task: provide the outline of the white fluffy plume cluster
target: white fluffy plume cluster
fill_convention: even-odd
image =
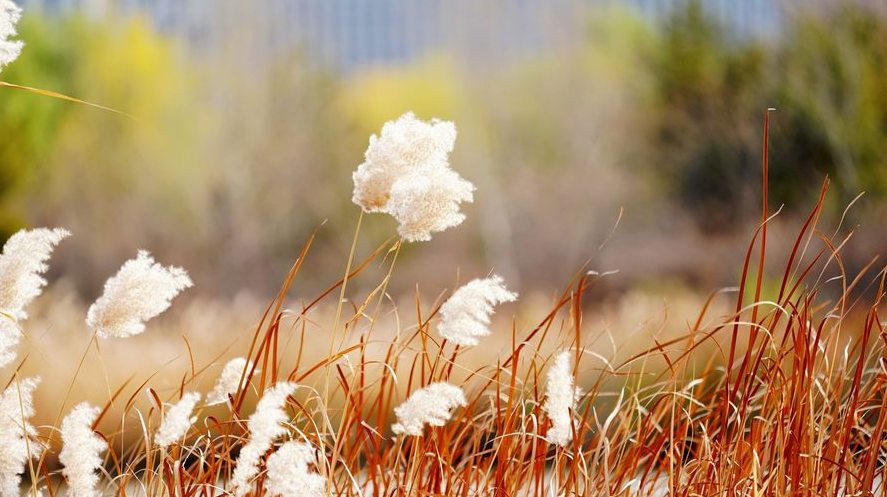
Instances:
[[[20,497],[21,475],[24,471],[28,458],[38,457],[42,446],[37,442],[35,428],[27,421],[34,415],[33,394],[41,379],[35,377],[20,380],[16,378],[0,397],[0,497]]]
[[[392,426],[392,431],[396,434],[403,434],[411,436],[417,436],[422,434],[423,428],[426,424],[432,426],[444,426],[451,417],[451,409],[467,406],[467,400],[461,388],[445,382],[437,382],[416,391],[403,403],[394,409],[398,422]]]
[[[565,447],[572,438],[572,414],[575,410],[581,393],[580,389],[574,386],[575,382],[572,371],[573,355],[569,350],[558,355],[548,373],[546,387],[546,400],[543,407],[552,423],[546,436],[549,442]]]
[[[440,307],[441,321],[438,327],[440,335],[459,346],[473,346],[479,343],[479,338],[487,336],[491,333],[489,329],[490,317],[494,311],[494,306],[506,302],[512,302],[516,300],[518,295],[507,290],[501,277],[495,275],[485,279],[475,279],[456,290],[453,295]]]
[[[192,392],[184,394],[178,402],[167,408],[159,428],[155,436],[155,444],[162,448],[166,448],[172,444],[182,439],[190,429],[194,421],[190,416],[201,397],[200,393]]]
[[[16,26],[21,17],[21,9],[14,3],[10,0],[0,0],[0,72],[4,66],[17,59],[21,52],[23,45],[22,41],[9,39],[17,36]]]
[[[0,368],[15,359],[15,355],[11,350],[19,341],[20,331],[18,322],[28,317],[24,308],[41,293],[46,281],[41,275],[48,269],[47,262],[55,246],[71,233],[63,229],[52,229],[41,228],[32,230],[22,230],[16,233],[6,242],[0,255],[0,315]]]
[[[249,382],[249,378],[247,376],[254,365],[244,358],[236,358],[231,360],[224,366],[223,370],[219,376],[213,389],[208,395],[206,401],[208,405],[214,405],[227,402],[230,395],[234,394]],[[243,383],[240,382],[243,376]]]
[[[165,267],[154,261],[147,251],[139,251],[137,257],[126,262],[122,265],[117,274],[106,281],[102,296],[94,302],[88,310],[86,322],[94,330],[100,338],[117,337],[127,337],[139,334],[145,330],[145,322],[166,310],[171,305],[171,300],[183,290],[192,286],[192,282],[185,270],[177,267]]]
[[[381,136],[373,135],[365,154],[365,160],[353,174],[354,185],[353,202],[362,207],[365,212],[386,212],[398,220],[400,236],[410,242],[431,240],[431,234],[459,225],[466,218],[459,210],[460,202],[472,202],[474,186],[451,169],[448,160],[456,139],[456,128],[452,122],[436,120],[425,122],[418,119],[410,112],[395,121],[388,122],[382,127]]]
[[[61,428],[61,434],[63,446],[58,458],[63,466],[63,473],[68,483],[68,496],[73,497],[97,497],[102,494],[97,490],[99,477],[96,471],[102,464],[101,453],[107,449],[107,443],[93,431],[92,426],[100,412],[99,408],[91,406],[87,403],[80,403],[63,420]]]
[[[297,384],[289,382],[279,382],[267,389],[258,403],[254,412],[248,420],[247,424],[250,438],[246,445],[241,449],[231,481],[235,497],[242,497],[248,493],[251,482],[259,472],[259,464],[262,457],[270,448],[276,439],[286,434],[287,430],[284,424],[289,418],[285,410],[286,399],[295,392]]]
[[[326,479],[321,475],[310,470],[309,465],[315,462],[313,447],[306,443],[290,441],[280,446],[267,460],[266,465],[267,470],[266,475],[267,479],[265,486],[269,495],[285,497],[321,497],[326,496]]]

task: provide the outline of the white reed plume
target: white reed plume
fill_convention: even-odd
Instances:
[[[17,33],[16,26],[21,17],[21,9],[14,3],[10,0],[0,0],[0,71],[2,71],[3,66],[7,65],[17,59],[20,54],[24,44],[18,40],[11,40],[10,38],[15,37]]]
[[[117,274],[106,281],[102,296],[92,304],[88,311],[86,322],[94,330],[100,338],[117,337],[123,338],[139,334],[145,330],[145,322],[166,310],[171,304],[171,300],[183,290],[192,286],[192,282],[185,270],[177,267],[164,267],[154,261],[147,251],[139,251],[137,257],[126,262],[122,265]]]
[[[445,164],[456,139],[456,129],[454,123],[435,120],[424,122],[416,118],[413,113],[409,112],[401,116],[398,120],[385,123],[380,136],[372,135],[365,156],[365,161],[353,174],[354,183],[353,202],[359,205],[367,212],[386,212],[385,208],[393,185],[400,178],[441,162]]]
[[[4,316],[0,316],[0,368],[16,359],[16,353],[10,349],[17,345],[19,341],[19,329],[17,324]]]
[[[464,221],[465,215],[459,211],[459,203],[473,201],[473,185],[459,176],[456,172],[446,167],[434,167],[423,173],[411,174],[400,179],[392,186],[387,210],[399,223],[398,232],[407,242],[429,241],[432,234],[457,226]]]
[[[394,409],[398,422],[392,426],[392,431],[396,434],[403,434],[411,436],[417,436],[422,434],[424,425],[437,426],[444,426],[451,417],[451,410],[457,407],[463,407],[467,405],[467,401],[461,388],[445,382],[437,382],[416,391],[404,402]]]
[[[581,391],[574,386],[574,379],[572,369],[573,358],[571,351],[565,351],[558,355],[548,373],[546,388],[546,394],[547,398],[543,406],[552,424],[546,436],[549,442],[564,447],[572,438],[572,414],[576,408]]]
[[[285,410],[286,399],[295,392],[297,384],[289,382],[279,382],[266,390],[258,403],[254,412],[248,420],[247,425],[250,437],[246,445],[241,449],[232,478],[232,486],[235,497],[241,497],[247,494],[252,481],[259,472],[259,464],[262,457],[271,447],[274,440],[286,434],[287,429],[283,424],[290,418]]]
[[[27,317],[25,307],[35,298],[41,294],[43,286],[48,282],[41,276],[48,268],[47,262],[55,246],[62,240],[70,235],[68,231],[61,229],[38,228],[33,230],[20,230],[7,240],[0,255],[0,368],[15,359],[15,355],[10,349],[18,343],[21,332],[18,323]]]
[[[489,329],[490,317],[494,311],[494,306],[506,302],[512,302],[516,300],[518,295],[507,290],[501,277],[495,275],[485,279],[475,279],[456,290],[453,295],[440,307],[441,321],[438,327],[440,335],[460,346],[473,346],[479,343],[478,338],[487,336],[491,333]]]
[[[214,405],[227,402],[229,397],[245,387],[249,380],[248,376],[254,365],[244,358],[236,358],[229,361],[224,367],[216,382],[214,388],[208,395],[206,401],[208,405]],[[240,382],[243,376],[243,383]]]
[[[321,475],[310,470],[309,465],[315,462],[314,449],[310,444],[300,442],[290,441],[280,446],[273,454],[268,457],[266,464],[267,472],[266,471],[267,480],[265,486],[270,496],[293,497],[326,497],[326,479]]]
[[[107,449],[107,442],[93,431],[92,426],[102,410],[87,403],[80,403],[63,420],[61,428],[61,434],[63,446],[58,458],[63,466],[63,473],[68,483],[68,496],[73,497],[98,497],[102,493],[96,489],[100,478],[96,472],[102,465],[101,453]]]
[[[456,129],[454,123],[437,120],[426,122],[419,120],[411,113],[406,113],[397,120],[385,123],[380,136],[372,135],[364,161],[353,174],[354,185],[353,202],[362,207],[365,212],[382,212],[390,214],[399,222],[399,233],[409,242],[430,240],[432,234],[460,224],[465,218],[459,210],[459,203],[473,201],[474,186],[449,168],[448,157],[453,148],[456,136]]]
[[[0,497],[19,497],[20,493],[21,475],[24,471],[29,456],[33,458],[38,456],[42,447],[36,439],[36,432],[34,428],[28,421],[35,413],[33,402],[33,394],[41,379],[35,377],[21,380],[17,379],[5,390],[0,398]]]
[[[0,311],[16,320],[26,319],[27,315],[24,309],[33,299],[40,295],[46,280],[41,276],[48,268],[47,262],[55,246],[71,234],[66,230],[58,228],[54,229],[40,228],[32,230],[20,230],[7,240],[0,255]]]
[[[172,444],[184,438],[195,421],[191,416],[195,406],[202,396],[199,393],[192,392],[185,393],[181,399],[167,409],[160,426],[155,437],[155,444],[164,449]]]

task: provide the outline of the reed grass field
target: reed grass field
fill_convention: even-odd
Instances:
[[[492,267],[479,273],[436,267],[453,275],[452,285],[437,288],[399,276],[402,250],[422,251],[466,221],[465,206],[487,193],[472,182],[472,170],[452,159],[458,122],[396,114],[370,137],[364,157],[353,157],[351,212],[348,256],[333,262],[316,247],[324,222],[291,254],[292,266],[275,280],[276,296],[265,300],[245,291],[229,298],[203,296],[188,271],[136,245],[94,298],[84,299],[73,276],[51,272],[54,257],[65,252],[70,238],[90,235],[55,226],[22,228],[7,239],[0,260],[0,497],[41,496],[243,497],[400,496],[870,496],[887,494],[887,359],[887,333],[881,319],[887,274],[881,255],[873,251],[861,269],[844,261],[858,226],[847,220],[856,200],[836,220],[824,214],[831,196],[828,175],[803,196],[804,216],[786,218],[770,198],[771,122],[779,111],[762,108],[760,163],[754,182],[761,195],[754,228],[747,234],[734,284],[700,291],[682,286],[631,289],[617,296],[591,300],[623,268],[598,266],[601,252],[620,228],[620,214],[583,264],[562,275],[557,293],[524,281],[520,293]],[[15,31],[22,11],[9,0],[0,0],[0,70],[27,52]],[[23,84],[0,83],[0,91],[29,93],[110,114],[124,111]],[[365,228],[369,218],[390,217],[397,227],[383,236]],[[307,267],[325,279],[318,291],[300,280]]]

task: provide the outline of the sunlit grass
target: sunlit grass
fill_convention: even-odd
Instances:
[[[732,313],[728,301],[746,301],[736,290],[712,293],[712,301],[699,300],[695,314],[669,318],[683,324],[665,333],[658,325],[664,317],[628,318],[642,333],[611,329],[618,317],[597,315],[584,301],[602,278],[580,270],[546,310],[533,309],[533,320],[522,310],[514,321],[498,316],[494,336],[476,350],[459,348],[442,340],[436,330],[437,312],[446,295],[431,301],[398,299],[399,305],[381,292],[384,280],[376,286],[355,285],[340,298],[341,278],[315,299],[291,300],[301,264],[311,261],[310,241],[251,335],[225,343],[232,333],[182,329],[173,337],[172,318],[134,340],[142,343],[105,342],[87,354],[88,378],[77,381],[94,389],[91,400],[104,399],[103,414],[96,426],[109,443],[102,487],[129,494],[219,495],[228,483],[257,394],[278,381],[296,381],[300,386],[287,404],[289,437],[317,447],[316,471],[328,479],[333,495],[545,495],[652,494],[707,495],[729,493],[780,495],[794,491],[847,495],[879,487],[883,470],[879,450],[885,428],[881,328],[878,312],[883,273],[871,267],[858,276],[843,273],[839,250],[844,239],[825,236],[817,227],[818,206],[799,233],[790,261],[770,261],[769,274],[784,273],[787,282],[776,300],[751,303]],[[233,405],[198,408],[198,420],[184,441],[163,451],[151,444],[160,419],[159,404],[176,400],[186,391],[208,391],[225,358],[248,352],[257,369],[248,389],[232,397]],[[428,428],[418,437],[395,436],[390,429],[393,408],[419,387],[444,380],[463,387],[469,404],[441,428]],[[563,349],[576,352],[576,379],[584,391],[574,415],[573,440],[562,449],[548,442],[544,378],[554,355]],[[52,459],[58,445],[57,431],[44,426],[39,431],[48,448],[33,487],[64,492]],[[358,280],[367,266],[392,264],[391,251],[397,242],[388,242],[369,254],[357,254],[349,277]],[[52,357],[51,341],[31,336],[37,346],[23,362],[23,370]],[[156,377],[134,359],[168,358],[176,352],[182,356],[173,368],[157,366]],[[176,316],[176,324],[195,323],[223,310],[194,303],[196,317]],[[88,333],[75,333],[63,341],[68,356],[88,346]],[[261,317],[256,302],[231,311],[247,322]],[[54,394],[40,401],[41,408],[67,409]],[[340,334],[330,333],[337,307],[341,307]],[[264,481],[260,476],[252,490],[261,495]],[[330,388],[324,393],[325,375],[330,374]]]

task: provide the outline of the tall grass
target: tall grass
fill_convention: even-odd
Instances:
[[[385,211],[399,220],[401,238],[386,241],[368,254],[357,253],[362,212],[343,274],[313,299],[293,308],[289,296],[311,254],[315,236],[309,238],[251,333],[234,389],[222,405],[202,402],[204,385],[224,349],[209,361],[197,359],[216,351],[195,349],[185,337],[189,367],[174,389],[161,388],[150,376],[107,385],[107,400],[97,410],[79,403],[74,385],[93,348],[102,367],[119,342],[101,340],[143,333],[145,321],[162,311],[190,281],[182,269],[162,267],[143,253],[112,278],[87,321],[96,333],[67,354],[80,358],[51,426],[28,427],[37,380],[23,377],[28,355],[7,371],[0,407],[0,476],[4,476],[2,497],[16,495],[15,478],[23,471],[30,495],[212,496],[221,495],[446,495],[450,496],[637,495],[865,495],[885,493],[883,451],[887,418],[885,339],[879,315],[886,274],[875,258],[858,274],[847,273],[841,254],[853,235],[839,226],[831,235],[818,226],[829,181],[798,232],[787,260],[768,258],[768,226],[776,215],[767,206],[769,112],[764,123],[762,220],[749,244],[736,289],[717,290],[688,321],[683,335],[661,339],[654,332],[643,350],[625,357],[611,332],[594,333],[586,317],[587,297],[606,275],[581,267],[530,326],[515,319],[493,331],[509,345],[497,351],[487,336],[492,305],[516,298],[494,277],[490,289],[452,293],[464,301],[448,308],[443,298],[425,301],[418,288],[411,304],[398,306],[387,291],[402,243],[429,240],[432,234],[462,223],[458,203],[472,200],[473,186],[449,169],[447,157],[456,133],[451,123],[432,122],[433,133],[411,115],[403,130],[374,139],[355,178],[368,189],[354,199],[366,212]],[[385,276],[365,293],[347,284],[377,265]],[[318,332],[313,318],[319,308],[335,309],[332,325]],[[1,317],[19,326],[25,301]],[[611,356],[593,351],[595,342],[612,341]],[[764,280],[775,273],[778,292],[767,296]],[[448,331],[437,327],[453,316],[463,321]],[[735,305],[722,309],[717,296],[728,293]],[[444,338],[455,329],[463,344]],[[329,347],[325,356],[303,353]],[[137,400],[146,394],[151,404],[145,408]],[[30,287],[41,287],[45,280],[31,279]],[[63,469],[52,462],[61,453]]]
[[[367,295],[341,291],[347,280],[356,278],[371,265],[390,264],[400,241],[387,241],[370,254],[357,254],[349,273],[297,310],[284,305],[303,265],[310,260],[313,239],[309,239],[254,331],[247,352],[253,366],[243,374],[249,386],[234,393],[227,408],[198,407],[197,420],[184,438],[162,450],[153,443],[164,402],[175,402],[207,377],[210,365],[193,362],[175,393],[162,396],[147,382],[118,384],[94,424],[108,444],[99,488],[122,495],[219,495],[227,492],[240,450],[251,437],[245,424],[261,391],[283,380],[300,385],[286,403],[286,435],[275,441],[296,440],[314,447],[312,471],[326,478],[331,495],[712,495],[859,494],[882,491],[884,430],[887,425],[883,333],[878,311],[884,294],[884,273],[874,261],[859,274],[846,274],[840,255],[851,234],[825,233],[817,223],[827,188],[826,181],[815,206],[799,230],[788,261],[773,261],[766,257],[766,225],[772,218],[764,207],[762,224],[750,242],[735,299],[732,313],[716,304],[717,291],[688,322],[685,335],[663,341],[651,337],[648,349],[621,359],[588,352],[594,341],[607,338],[591,333],[584,302],[602,277],[582,267],[535,325],[496,328],[495,334],[511,336],[508,349],[486,351],[488,363],[478,366],[464,359],[465,349],[442,340],[435,327],[442,299],[427,303],[417,295],[411,308],[393,306],[383,291],[391,272]],[[444,426],[428,428],[419,436],[395,436],[391,430],[394,408],[416,389],[442,381],[462,386],[467,401]],[[572,439],[562,447],[545,439],[551,422],[545,411],[545,376],[557,351],[575,352],[574,373],[583,392],[572,416]],[[54,428],[39,427],[41,457],[32,460],[32,487],[53,495],[65,492],[66,484],[45,456],[57,450],[60,435]],[[323,304],[340,308],[341,334],[311,332],[312,311]],[[281,343],[322,340],[334,340],[329,356],[311,360]],[[766,300],[760,293],[765,274],[781,274],[778,294]],[[379,330],[374,324],[382,314],[397,315],[396,330]],[[267,493],[264,472],[248,488],[253,495]],[[155,407],[140,410],[134,401],[147,390]],[[754,288],[753,299],[743,292]]]

